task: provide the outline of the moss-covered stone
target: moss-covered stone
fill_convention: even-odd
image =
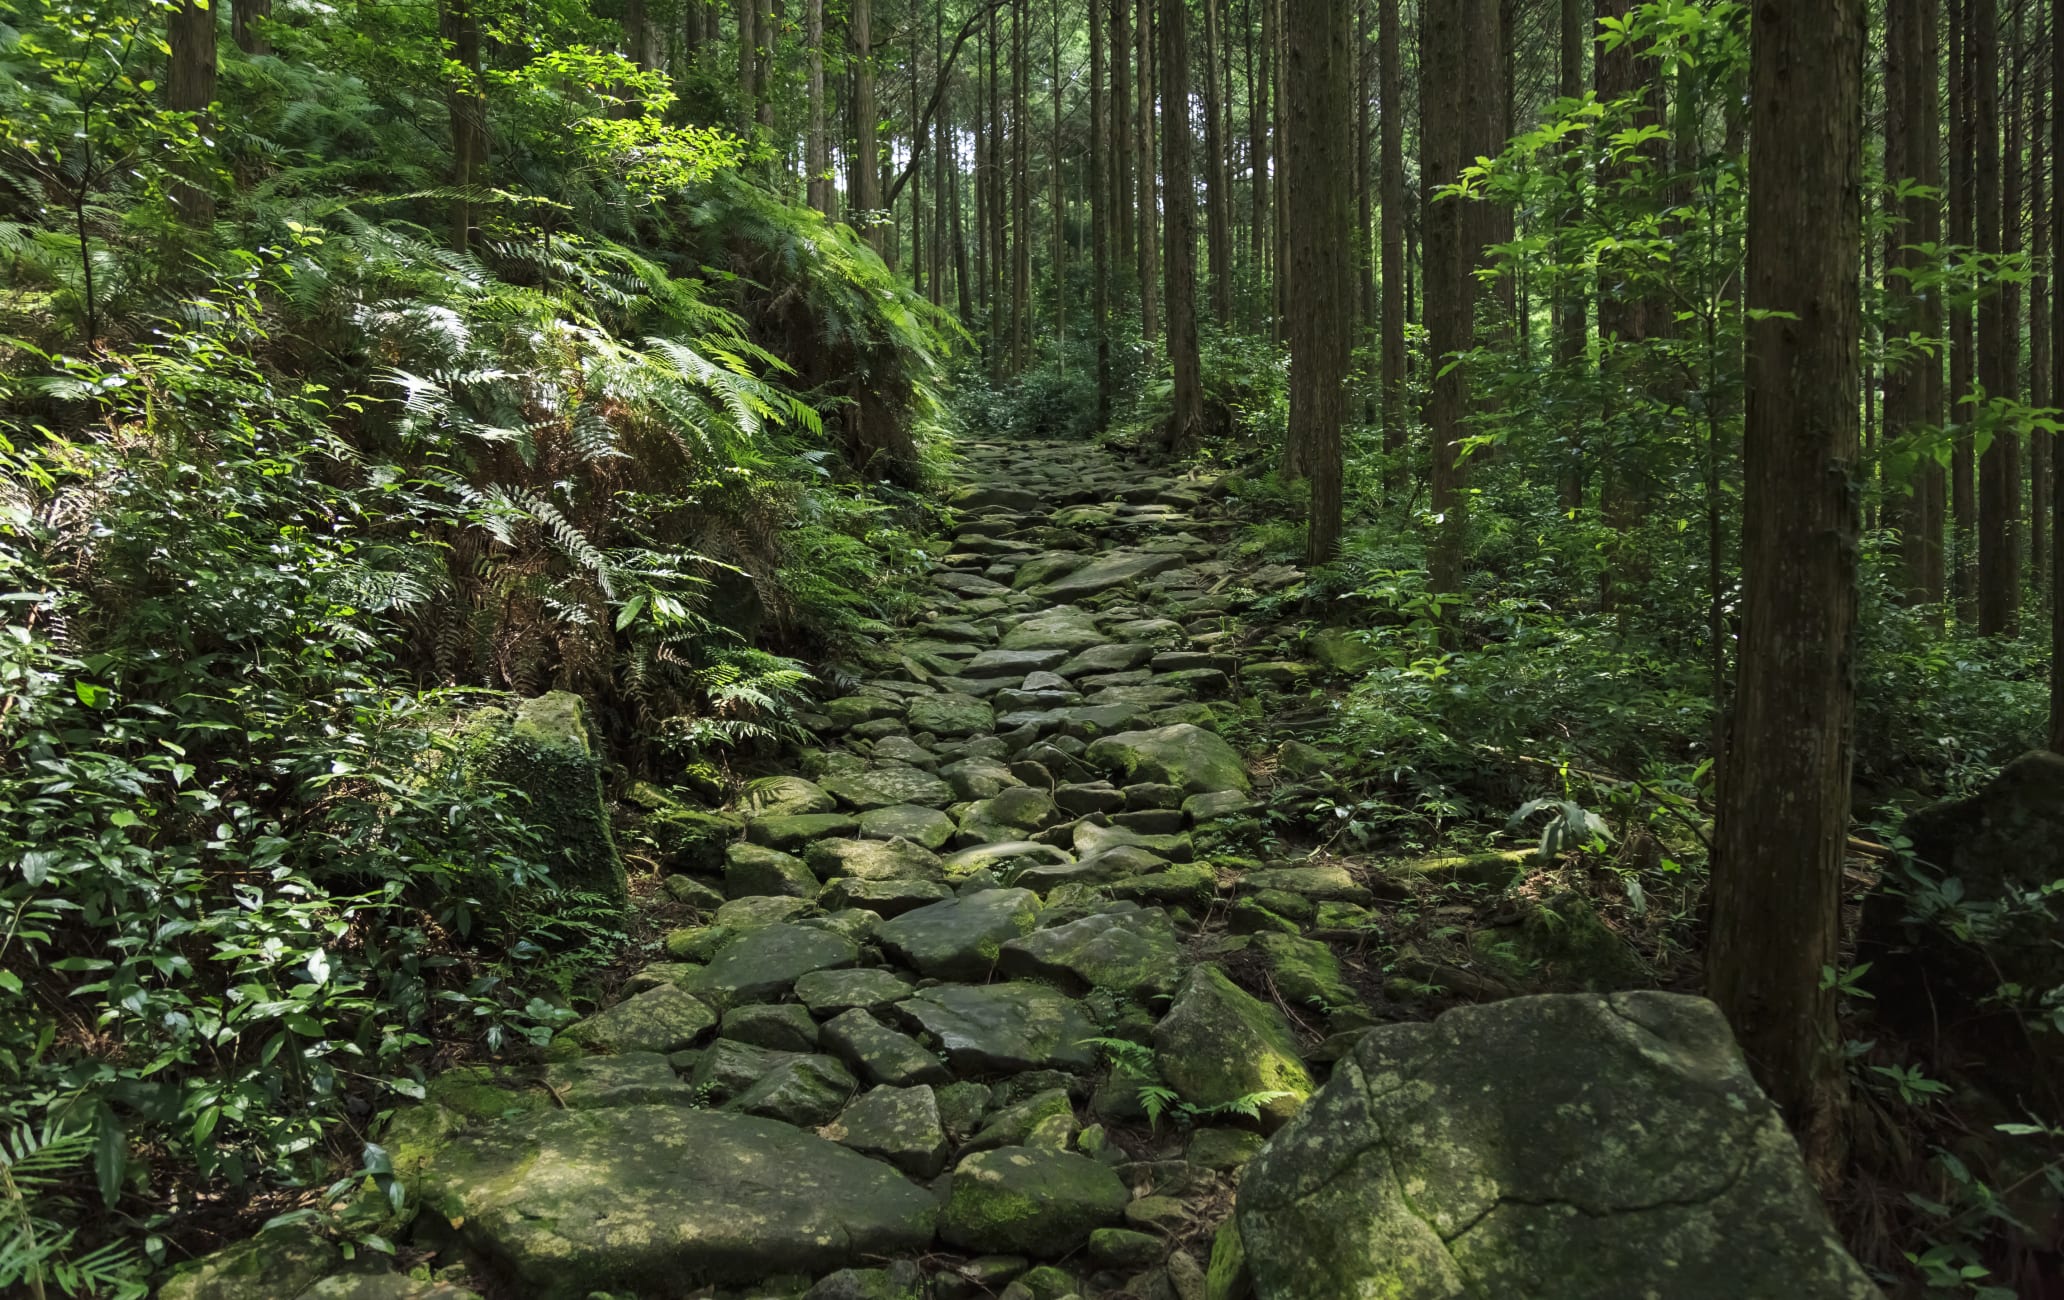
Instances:
[[[1025,981],[986,986],[944,985],[921,991],[899,1005],[898,1014],[937,1038],[955,1068],[964,1072],[1021,1073],[1028,1070],[1053,1069],[1085,1074],[1095,1066],[1095,1054],[1086,1041],[1098,1032],[1080,1003],[1046,986]]]
[[[457,732],[469,776],[516,790],[528,801],[522,815],[541,832],[547,870],[559,888],[602,894],[621,903],[628,899],[628,882],[604,800],[601,758],[580,697],[569,692],[553,692],[506,707],[477,710],[462,721]]]
[[[1430,857],[1385,864],[1382,871],[1385,875],[1402,883],[1421,881],[1437,885],[1453,882],[1501,891],[1512,885],[1524,872],[1531,853],[1528,849]]]
[[[818,1274],[868,1259],[914,1253],[930,1245],[937,1211],[933,1197],[889,1167],[776,1121],[675,1106],[634,1106],[598,1111],[557,1111],[479,1126],[454,1140],[421,1178],[424,1203],[458,1227],[465,1244],[522,1281],[523,1294],[542,1300],[575,1300],[600,1289],[675,1296],[712,1282],[746,1282],[799,1271]]]
[[[1182,959],[1174,928],[1165,913],[1158,910],[1127,910],[1088,916],[1066,924],[1039,929],[1004,944],[999,967],[1008,975],[1050,979],[1080,993],[1095,988],[1111,990],[1142,1001],[1157,1001],[1171,996],[1182,975]]]
[[[906,1088],[884,1086],[871,1089],[845,1107],[838,1117],[821,1131],[821,1135],[859,1152],[886,1160],[916,1178],[933,1179],[943,1170],[949,1151],[935,1092],[930,1086],[920,1085]]]
[[[1289,1001],[1329,1011],[1358,1005],[1361,999],[1347,982],[1337,957],[1325,943],[1278,933],[1260,933],[1253,937],[1252,948],[1267,961],[1276,989]]]
[[[842,813],[811,813],[754,818],[744,831],[749,842],[788,853],[798,853],[818,839],[853,835],[860,827],[859,819]]]
[[[1091,1230],[1116,1222],[1129,1199],[1124,1185],[1108,1167],[1086,1157],[1069,1153],[1008,1147],[967,1156],[954,1170],[951,1192],[940,1220],[940,1238],[950,1246],[969,1251],[1023,1254],[1039,1258],[1059,1258],[1086,1244]]]
[[[1077,1130],[1077,1123],[1067,1089],[1058,1087],[1043,1090],[991,1114],[979,1132],[964,1145],[963,1153],[1017,1146],[1048,1150],[1069,1150]]]
[[[1236,986],[1218,966],[1206,963],[1193,968],[1168,1015],[1154,1029],[1156,1060],[1163,1078],[1188,1104],[1207,1109],[1267,1095],[1259,1104],[1260,1118],[1265,1128],[1279,1127],[1293,1115],[1314,1089],[1290,1029],[1279,1011]]]
[[[665,1053],[690,1048],[719,1023],[717,1014],[700,998],[674,984],[663,984],[598,1012],[563,1031],[562,1036],[587,1047],[606,1052],[628,1052]]]
[[[1358,675],[1375,666],[1381,659],[1381,652],[1350,629],[1334,627],[1322,629],[1311,638],[1310,647],[1314,658],[1325,667],[1344,674]]]
[[[640,829],[653,844],[662,870],[708,875],[722,870],[726,848],[744,832],[745,821],[736,815],[675,807],[648,816],[640,825]]]
[[[1389,1025],[1367,1033],[1304,1112],[1272,1139],[1244,1174],[1237,1202],[1239,1228],[1260,1300],[1301,1300],[1315,1296],[1375,1296],[1414,1300],[1472,1296],[1565,1300],[1645,1296],[1698,1300],[1767,1296],[1798,1300],[1876,1300],[1877,1290],[1840,1244],[1778,1113],[1756,1087],[1718,1009],[1701,999],[1644,992],[1515,999],[1452,1011],[1436,1022]]]
[[[730,898],[769,896],[815,899],[821,883],[802,860],[778,850],[751,843],[734,843],[729,846],[724,859],[725,890]]]
[[[1606,991],[1636,988],[1653,982],[1653,977],[1633,950],[1606,926],[1590,903],[1578,894],[1566,893],[1544,903],[1528,903],[1520,924],[1475,931],[1469,941],[1473,953],[1496,976],[1516,985],[1547,983],[1551,987]]]
[[[1004,944],[1032,931],[1041,906],[1037,895],[1022,889],[994,889],[917,908],[886,923],[880,928],[879,941],[885,950],[923,975],[944,979],[977,980],[987,977],[997,964]]]
[[[338,1264],[338,1251],[318,1233],[305,1225],[290,1225],[267,1231],[173,1270],[156,1293],[165,1300],[271,1300],[299,1295]]]
[[[1190,795],[1224,791],[1246,791],[1250,781],[1237,753],[1222,738],[1195,725],[1179,724],[1150,730],[1120,733],[1094,741],[1084,755],[1085,761],[1104,770],[1122,773],[1128,782],[1147,781],[1178,786]]]
[[[1205,1300],[1246,1300],[1253,1295],[1252,1278],[1248,1268],[1245,1248],[1236,1221],[1229,1218],[1216,1233],[1206,1280]]]

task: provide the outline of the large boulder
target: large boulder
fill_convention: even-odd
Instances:
[[[602,1289],[677,1296],[703,1283],[742,1282],[793,1272],[823,1273],[870,1258],[921,1251],[931,1242],[937,1209],[932,1196],[886,1165],[774,1120],[667,1105],[543,1113],[484,1124],[459,1135],[422,1167],[421,1202],[455,1225],[465,1243],[522,1283],[523,1294],[542,1300],[572,1300]]]
[[[1219,736],[1194,725],[1183,723],[1154,729],[1119,733],[1091,742],[1083,757],[1091,766],[1122,774],[1127,783],[1149,782],[1179,787],[1186,795],[1250,789],[1250,781],[1237,753]]]
[[[521,814],[538,832],[552,883],[562,889],[601,894],[620,904],[628,900],[628,883],[603,796],[601,755],[581,698],[569,692],[551,692],[539,697],[470,713],[457,729],[461,752],[470,779],[513,789],[525,797]]]
[[[1719,1011],[1705,1000],[1653,992],[1523,998],[1454,1010],[1435,1022],[1383,1026],[1365,1035],[1310,1104],[1265,1146],[1241,1181],[1236,1213],[1259,1300],[1300,1300],[1316,1296],[1427,1300],[1520,1296],[1543,1300],[1654,1296],[1680,1300],[1877,1300],[1878,1291],[1841,1246],[1776,1109],[1757,1089]]]

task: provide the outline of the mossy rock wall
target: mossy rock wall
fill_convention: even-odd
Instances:
[[[551,692],[535,698],[475,712],[460,722],[459,732],[468,773],[475,779],[506,785],[527,797],[526,817],[539,831],[544,843],[543,863],[556,886],[568,890],[601,894],[624,903],[628,897],[627,875],[613,836],[604,797],[600,753],[581,698],[569,692]]]

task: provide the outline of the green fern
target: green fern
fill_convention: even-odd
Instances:
[[[113,1241],[79,1254],[70,1253],[78,1233],[52,1216],[72,1208],[62,1189],[72,1181],[88,1177],[95,1153],[95,1131],[89,1127],[66,1128],[48,1119],[40,1129],[23,1123],[0,1137],[0,1198],[4,1198],[4,1235],[0,1235],[0,1289],[19,1286],[29,1295],[44,1300],[51,1282],[66,1296],[111,1296],[121,1300],[147,1295],[148,1287],[139,1279],[144,1267],[131,1246]]]

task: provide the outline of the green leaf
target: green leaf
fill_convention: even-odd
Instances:
[[[128,1160],[128,1150],[126,1132],[112,1110],[104,1103],[96,1108],[95,1170],[98,1187],[105,1205],[113,1207],[119,1198]]]

